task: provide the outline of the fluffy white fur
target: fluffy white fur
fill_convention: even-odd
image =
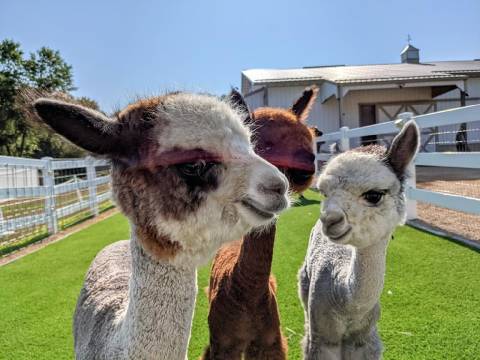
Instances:
[[[188,344],[197,288],[195,267],[177,267],[166,264],[160,264],[147,255],[139,245],[134,237],[129,241],[119,241],[102,250],[92,264],[80,295],[82,306],[77,308],[75,319],[74,335],[76,340],[76,358],[81,359],[185,359]]]
[[[390,151],[383,155],[373,152],[350,151],[337,156],[328,163],[318,181],[319,189],[325,196],[320,217],[312,231],[304,264],[299,273],[300,296],[305,310],[305,335],[303,343],[306,360],[335,359],[368,360],[381,358],[382,346],[377,331],[376,323],[380,315],[379,300],[383,287],[387,246],[395,227],[405,220],[405,199],[402,183],[407,166],[417,151],[418,129],[410,122],[396,138]],[[364,194],[371,190],[386,192],[377,205],[373,205],[366,200]]]

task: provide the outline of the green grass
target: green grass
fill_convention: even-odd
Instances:
[[[445,240],[408,227],[402,227],[397,232],[389,248],[385,290],[382,299],[383,312],[380,327],[386,350],[384,359],[475,359],[480,352],[480,254]],[[116,215],[0,269],[0,359],[68,359],[73,357],[71,327],[72,314],[86,269],[97,252],[109,243],[128,237],[128,224],[122,216]],[[289,359],[301,359],[299,343],[303,329],[303,312],[297,296],[296,274],[303,260],[310,230],[318,215],[318,195],[309,191],[306,196],[310,199],[301,206],[295,207],[282,216],[279,223],[273,268],[278,284],[278,296],[283,328],[289,340]],[[209,267],[199,270],[199,292],[190,345],[189,359],[197,359],[208,340],[207,315],[207,303],[203,288],[207,285]]]

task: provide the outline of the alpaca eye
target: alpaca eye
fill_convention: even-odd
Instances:
[[[367,202],[373,205],[375,205],[379,203],[382,198],[385,194],[384,192],[374,190],[370,190],[361,195]]]
[[[212,162],[207,162],[203,160],[199,160],[199,161],[189,163],[185,163],[177,165],[177,167],[181,174],[187,177],[201,177],[216,163]]]

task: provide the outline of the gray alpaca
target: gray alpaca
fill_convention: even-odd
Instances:
[[[182,93],[172,93],[164,96],[141,100],[129,106],[112,118],[80,106],[50,99],[39,99],[34,105],[37,115],[52,128],[72,142],[92,152],[112,159],[112,188],[117,203],[130,222],[132,230],[130,240],[117,242],[103,249],[90,266],[78,300],[74,318],[75,351],[77,359],[150,359],[185,360],[187,351],[197,290],[196,267],[210,259],[217,249],[224,243],[241,237],[254,227],[268,224],[288,205],[287,180],[277,169],[254,153],[250,141],[250,133],[242,122],[242,114],[228,103],[211,96]]]
[[[305,312],[305,334],[303,343],[305,360],[347,359],[356,360],[381,359],[382,347],[376,324],[380,316],[379,298],[383,289],[387,246],[396,226],[405,220],[405,209],[404,183],[407,168],[417,152],[419,137],[418,129],[414,122],[408,122],[396,137],[388,150],[378,145],[372,145],[351,150],[334,157],[326,166],[319,178],[318,187],[325,198],[322,204],[321,217],[312,230],[306,257],[299,274],[299,289]]]

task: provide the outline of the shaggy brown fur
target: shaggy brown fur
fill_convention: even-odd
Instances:
[[[210,311],[209,315],[210,343],[202,358],[206,359],[224,359],[232,360],[241,359],[243,353],[245,360],[286,359],[287,349],[287,342],[281,331],[280,322],[276,299],[276,285],[274,277],[270,275],[276,227],[273,223],[270,227],[252,232],[243,239],[223,246],[217,253],[212,267],[209,290]],[[309,129],[304,122],[317,94],[317,88],[307,89],[290,110],[267,108],[258,109],[252,115],[255,132],[255,151],[261,156],[284,171],[288,178],[292,190],[300,193],[310,186],[315,172],[313,146],[313,137],[318,134],[313,129]]]

